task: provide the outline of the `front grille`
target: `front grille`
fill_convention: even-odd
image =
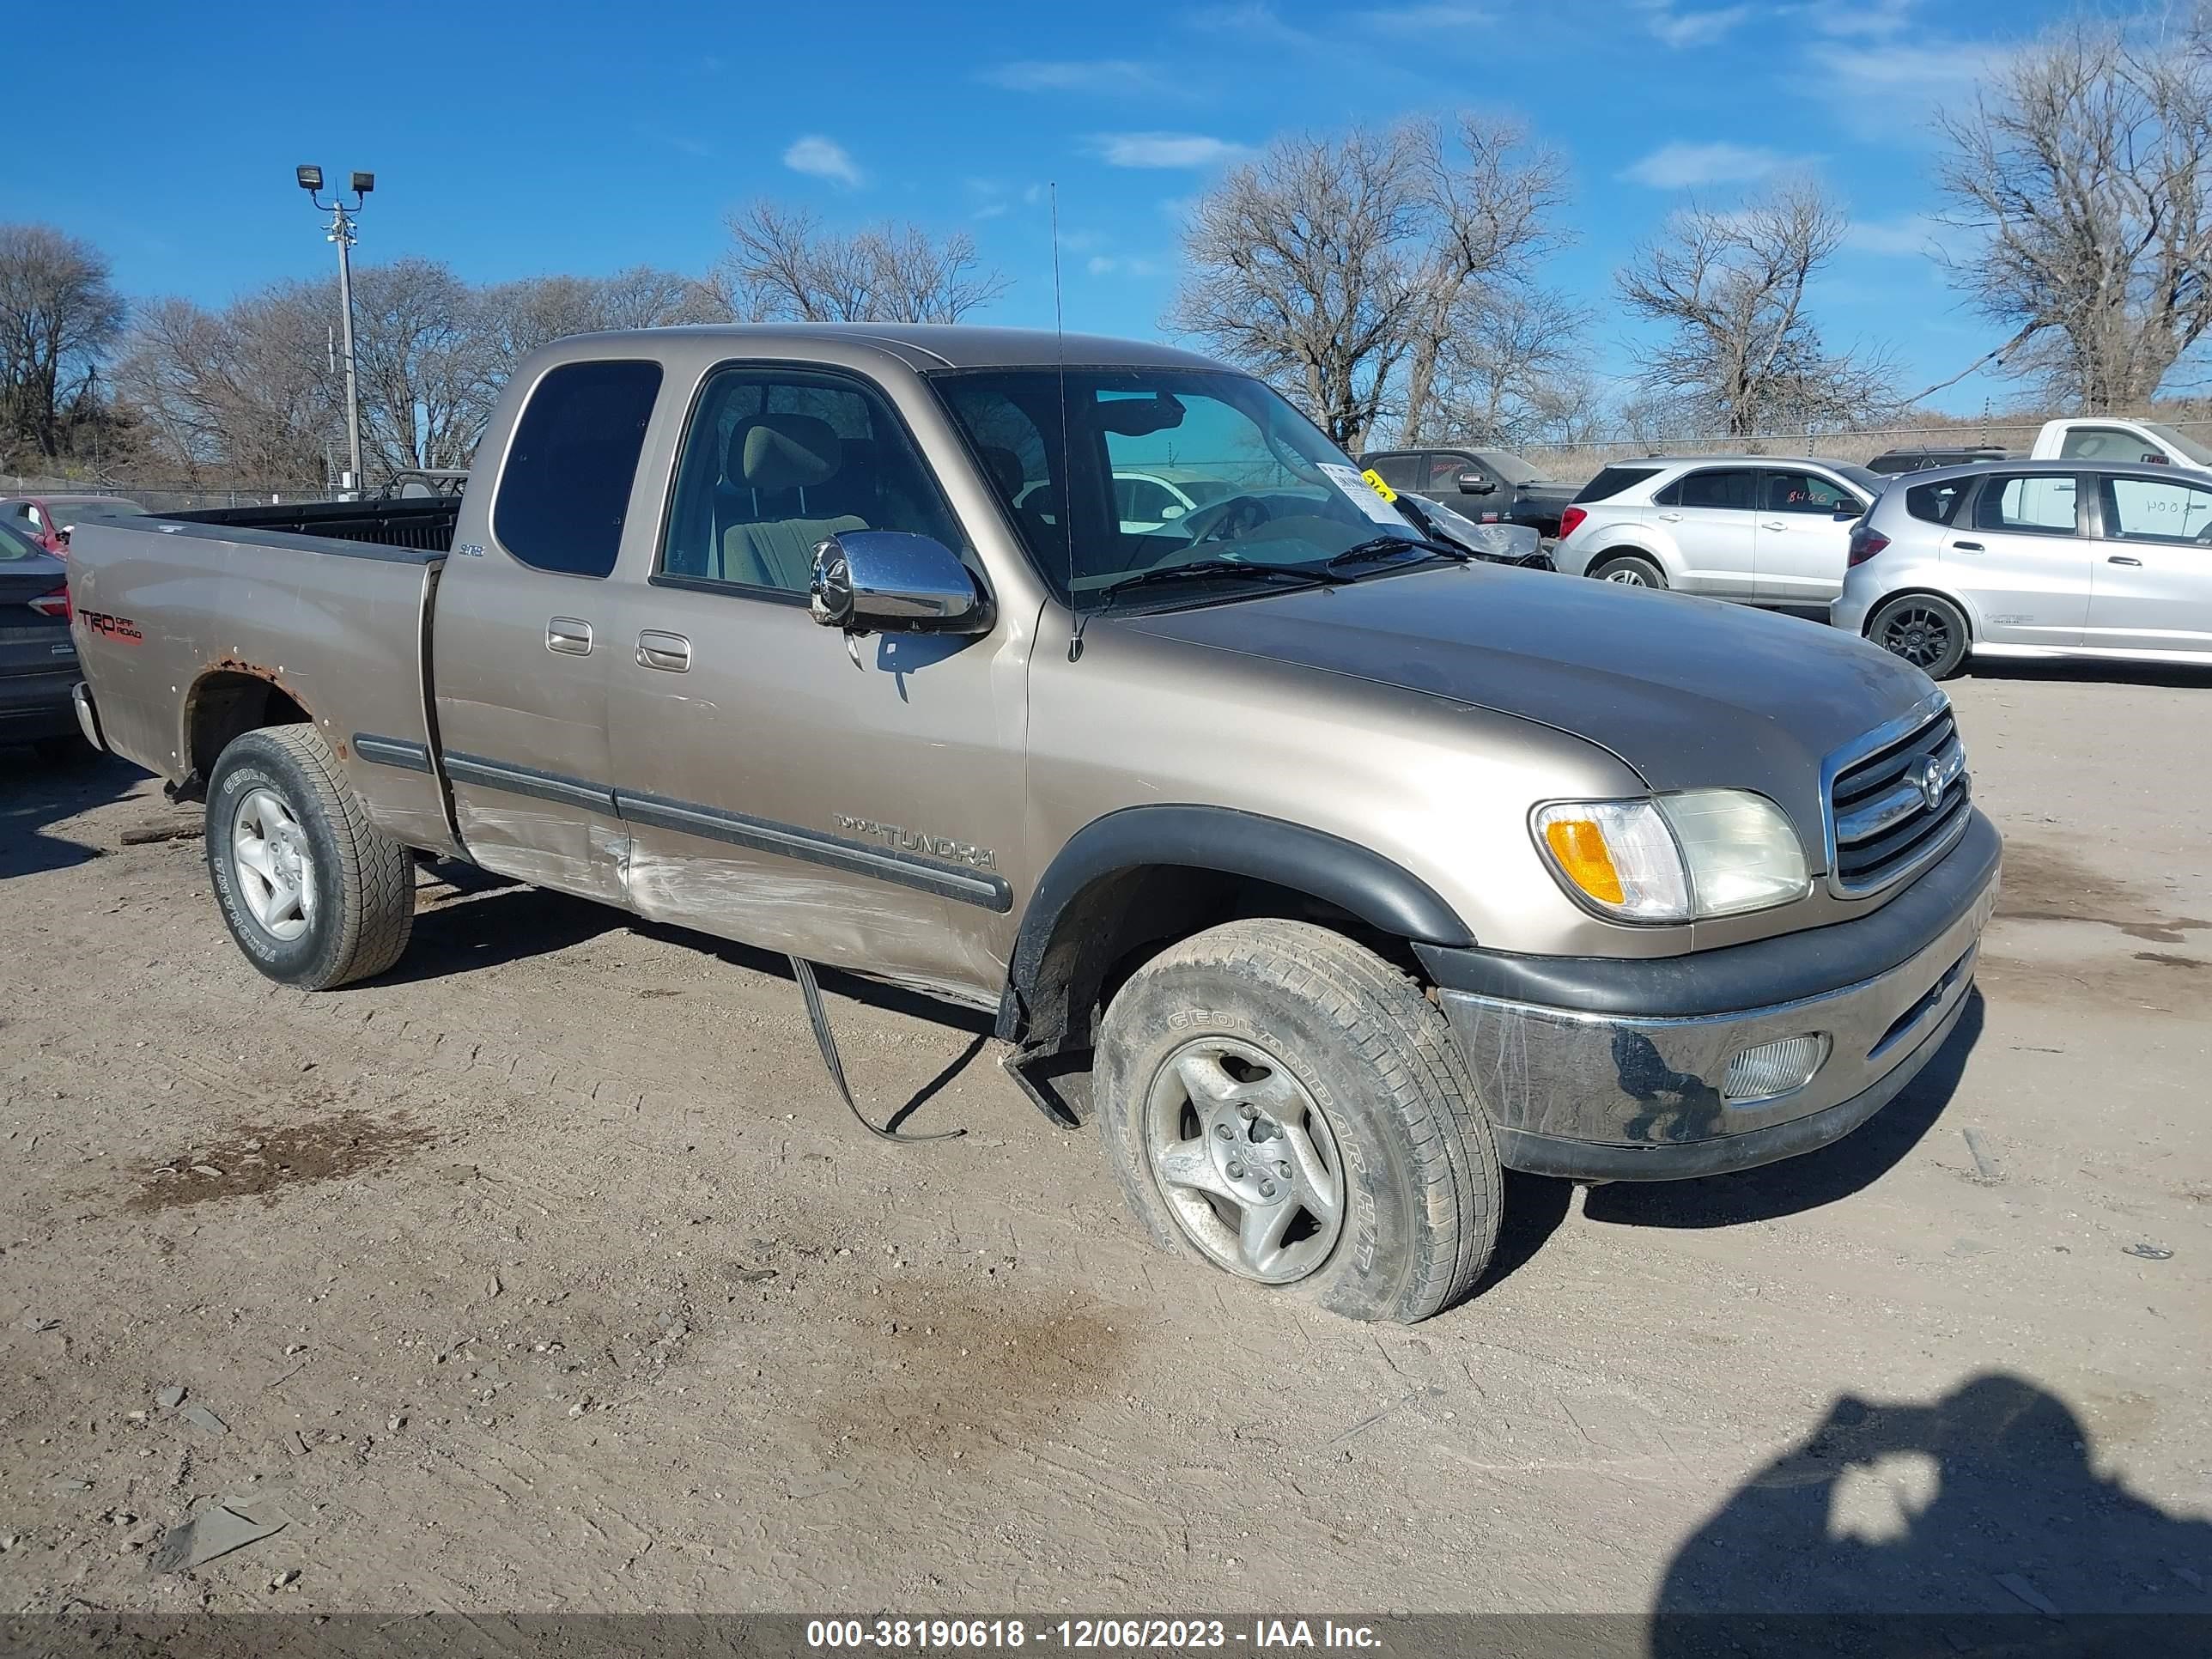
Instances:
[[[1886,739],[1877,733],[1869,751],[1848,757],[1832,778],[1827,802],[1832,854],[1830,879],[1838,892],[1856,896],[1878,890],[1908,878],[1947,849],[1964,825],[1972,793],[1965,750],[1950,708],[1945,705],[1902,736]],[[1929,807],[1921,781],[1932,761],[1942,786],[1938,805]]]

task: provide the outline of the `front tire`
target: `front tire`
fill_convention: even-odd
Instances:
[[[1227,923],[1170,947],[1128,979],[1106,1011],[1097,1054],[1098,1119],[1105,1151],[1134,1211],[1161,1249],[1267,1287],[1306,1297],[1348,1318],[1416,1322],[1466,1296],[1486,1266],[1498,1234],[1502,1176],[1489,1121],[1442,1015],[1413,980],[1348,939],[1313,925],[1266,919]]]
[[[1588,573],[1593,579],[1620,585],[1664,590],[1668,586],[1663,572],[1653,561],[1638,555],[1613,555],[1602,557]]]
[[[1944,680],[1957,675],[1965,666],[1971,644],[1970,627],[1961,610],[1949,601],[1932,594],[1915,593],[1893,598],[1879,607],[1868,624],[1867,637],[1885,650],[1922,669],[1931,679]]]
[[[412,930],[414,862],[408,849],[376,830],[339,774],[337,760],[310,725],[292,725],[247,732],[226,746],[212,769],[206,798],[205,854],[218,906],[234,940],[255,968],[274,981],[312,990],[331,988],[381,973],[399,959]]]

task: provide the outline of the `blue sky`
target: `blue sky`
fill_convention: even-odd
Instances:
[[[968,231],[1016,281],[994,320],[1051,323],[1050,254],[1042,185],[1058,181],[1068,326],[1152,336],[1174,288],[1178,210],[1225,165],[1278,132],[1469,106],[1517,112],[1571,162],[1578,243],[1553,261],[1549,276],[1597,311],[1589,345],[1601,371],[1625,373],[1632,331],[1610,302],[1610,271],[1690,193],[1723,200],[1797,168],[1814,171],[1850,209],[1853,234],[1817,297],[1831,342],[1886,341],[1923,386],[1954,374],[2002,337],[1957,307],[1929,253],[1932,107],[1964,96],[1978,66],[2063,11],[2039,0],[1474,0],[1358,8],[1279,3],[923,6],[817,0],[812,5],[586,3],[192,7],[111,0],[100,5],[38,6],[10,35],[15,55],[52,69],[56,97],[0,155],[0,219],[46,221],[104,246],[126,292],[219,301],[274,278],[325,272],[331,254],[289,173],[297,161],[377,173],[359,257],[435,256],[476,281],[648,264],[703,271],[722,247],[724,211],[764,193],[852,224],[890,215]],[[2007,388],[1975,379],[1936,401],[1967,411]]]

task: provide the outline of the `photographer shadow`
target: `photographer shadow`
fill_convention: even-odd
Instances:
[[[1998,1651],[2027,1655],[2199,1652],[2212,1631],[2212,1523],[2169,1514],[2091,1467],[2088,1432],[2062,1398],[2018,1376],[1995,1373],[1972,1378],[1929,1406],[1838,1398],[1809,1437],[1758,1471],[1673,1557],[1653,1611],[1650,1650],[1655,1659],[1710,1653]]]

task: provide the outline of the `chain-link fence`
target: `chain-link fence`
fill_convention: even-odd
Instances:
[[[1802,430],[1740,435],[1716,434],[1659,439],[1619,438],[1523,447],[1519,453],[1547,476],[1571,483],[1583,481],[1613,462],[1645,458],[1750,453],[1796,456],[1861,464],[1893,449],[1995,447],[2019,455],[2031,448],[2043,422],[2037,421],[1966,421],[1932,425],[1889,427],[1839,431]],[[2155,421],[2212,447],[2212,419],[2177,419],[2154,414],[2114,415],[2114,420]]]
[[[183,481],[137,483],[114,483],[50,477],[0,474],[0,497],[107,496],[125,500],[155,513],[324,499],[337,493],[312,486],[235,483],[214,484]]]

